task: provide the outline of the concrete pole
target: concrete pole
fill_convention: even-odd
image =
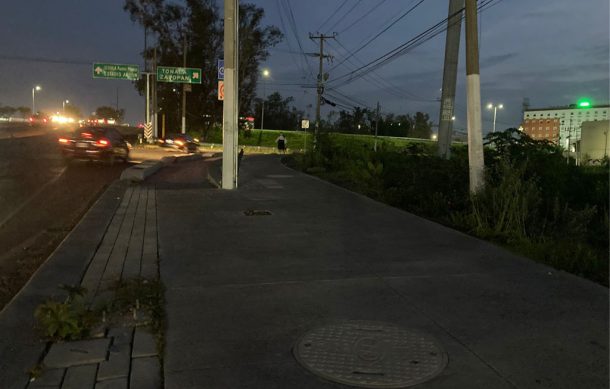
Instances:
[[[494,105],[494,110],[493,121],[493,125],[492,132],[495,133],[496,127],[496,120],[497,110],[497,106]]]
[[[146,116],[145,121],[146,123],[150,123],[150,75],[152,75],[148,72],[146,72],[146,105],[145,110]]]
[[[321,117],[321,101],[323,90],[323,54],[323,48],[324,38],[323,34],[320,38],[319,68],[318,81],[317,90],[316,113],[316,121],[314,131],[314,150],[316,149],[317,141],[319,134]]]
[[[181,133],[184,134],[186,133],[186,84],[182,84],[182,116],[181,129]],[[186,34],[184,38],[183,49],[183,67],[186,67],[187,49]]]
[[[376,118],[375,129],[374,146],[374,150],[376,153],[377,149],[377,144],[378,130],[378,126],[380,115],[380,105],[378,101],[377,104]]]
[[[35,101],[35,88],[36,87],[32,88],[32,115],[34,115],[36,114]]]
[[[446,37],[445,56],[439,120],[438,147],[438,156],[449,160],[451,152],[451,145],[455,95],[457,76],[462,12],[461,11],[464,7],[464,0],[450,0],[449,4],[448,19],[448,27]]]
[[[223,150],[222,173],[222,189],[233,189],[237,188],[237,168],[238,124],[238,37],[239,17],[239,0],[224,0],[224,54],[225,76],[224,82],[225,88],[225,94],[223,106]]]
[[[467,118],[468,140],[470,189],[470,193],[476,193],[484,188],[484,160],[482,139],[481,116],[480,81],[477,27],[477,0],[465,0],[466,47],[467,98]]]
[[[263,81],[263,89],[264,89],[262,102],[261,113],[261,128],[259,129],[263,130],[264,126],[264,114],[265,110],[264,109],[265,105],[266,93],[266,83],[264,79]]]
[[[158,121],[158,117],[157,94],[157,84],[156,80],[157,64],[157,50],[155,46],[153,53],[152,79],[153,80],[152,85],[152,102],[153,136],[157,138],[159,137]]]

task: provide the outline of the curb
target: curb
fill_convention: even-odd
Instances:
[[[193,161],[202,159],[205,157],[200,154],[189,154],[191,155],[177,156],[167,156],[160,159],[162,160],[146,160],[139,164],[126,169],[121,174],[120,180],[128,180],[134,182],[141,182],[161,169],[166,166],[176,163]]]

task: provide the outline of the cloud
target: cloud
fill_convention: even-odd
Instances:
[[[480,62],[480,66],[488,68],[501,63],[518,56],[518,54],[513,52],[514,53],[509,53],[505,54],[492,56],[485,58],[483,58]]]

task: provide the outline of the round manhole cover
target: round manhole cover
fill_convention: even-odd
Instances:
[[[431,336],[412,330],[399,327],[388,323],[361,321],[349,321],[329,325],[312,330],[300,339],[294,349],[294,354],[299,363],[313,373],[329,380],[354,386],[369,388],[403,388],[425,382],[440,374],[447,364],[447,355],[438,342]]]

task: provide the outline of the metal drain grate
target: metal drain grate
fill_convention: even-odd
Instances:
[[[247,209],[249,210],[245,210],[244,213],[247,216],[265,216],[272,215],[271,211],[267,210],[259,210]]]
[[[386,323],[363,321],[349,321],[325,326],[313,330],[301,338],[294,348],[294,354],[299,363],[314,374],[332,381],[364,388],[402,388],[418,384],[429,380],[441,373],[447,364],[447,355],[438,342],[432,336]]]

